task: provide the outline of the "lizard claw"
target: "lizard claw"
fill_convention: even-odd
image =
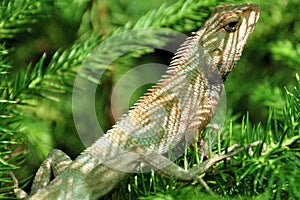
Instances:
[[[9,172],[9,174],[13,180],[14,184],[14,192],[17,197],[22,199],[23,198],[29,197],[28,196],[28,194],[23,190],[19,188],[19,184],[17,179],[13,173],[11,172]]]

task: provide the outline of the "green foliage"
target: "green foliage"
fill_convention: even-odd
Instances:
[[[266,121],[268,117],[269,107],[283,108],[284,100],[284,87],[291,88],[295,84],[294,77],[295,72],[299,72],[299,62],[297,58],[299,55],[299,36],[300,30],[298,24],[298,17],[296,13],[298,12],[299,2],[294,0],[282,1],[278,0],[274,1],[265,1],[257,0],[252,3],[258,3],[261,7],[261,15],[253,34],[246,46],[241,59],[238,64],[237,68],[231,74],[226,84],[226,90],[228,103],[230,108],[234,109],[235,112],[240,112],[245,113],[249,110],[251,121],[256,123],[261,122],[265,125]],[[282,111],[276,110],[279,118]]]
[[[19,33],[31,31],[33,29],[29,28],[38,20],[36,18],[44,17],[48,7],[46,0],[43,5],[40,0],[2,0],[0,7],[0,17],[1,21],[0,38],[3,39],[13,38]]]
[[[28,183],[36,168],[52,148],[60,148],[74,157],[84,148],[78,138],[72,117],[71,96],[74,78],[78,69],[92,49],[106,39],[128,30],[146,27],[168,28],[189,34],[201,26],[215,6],[222,3],[215,0],[148,1],[143,3],[139,0],[129,1],[123,0],[99,1],[43,0],[5,0],[0,3],[0,150],[0,198],[8,198],[13,196],[13,182],[8,172],[14,172],[20,181],[20,185],[24,186]],[[212,155],[221,152],[234,143],[243,144],[259,140],[264,141],[264,145],[242,153],[229,160],[220,163],[206,173],[203,178],[214,192],[226,198],[243,199],[299,199],[300,167],[299,157],[300,143],[300,82],[299,75],[294,76],[299,70],[299,60],[300,48],[299,44],[300,30],[298,15],[299,2],[295,0],[279,1],[256,1],[262,8],[261,17],[239,63],[237,68],[229,78],[226,85],[228,111],[224,128],[219,136],[217,144],[209,149]],[[217,199],[208,194],[198,182],[184,183],[176,180],[163,178],[152,172],[148,174],[135,174],[123,183],[114,195],[129,199],[182,199],[187,196],[191,199]],[[107,71],[99,87],[100,92],[96,94],[99,121],[108,129],[113,123],[110,114],[109,101],[112,87],[125,72],[137,65],[152,62],[170,62],[154,50],[151,46],[161,47],[173,41],[157,35],[143,39],[149,44],[149,49],[133,51],[119,58]],[[189,168],[201,160],[195,150],[189,149],[184,156],[177,161],[178,165]],[[125,41],[116,41],[109,45],[101,58],[106,59],[113,55]],[[241,1],[229,1],[221,1],[227,3],[241,3]]]
[[[300,178],[300,174],[299,170],[300,166],[300,114],[299,110],[300,106],[300,79],[297,74],[297,86],[291,91],[286,91],[286,103],[284,107],[283,120],[277,120],[275,116],[276,111],[270,108],[269,116],[265,129],[260,125],[252,126],[247,115],[240,125],[235,121],[228,124],[227,127],[231,131],[222,132],[222,139],[218,141],[218,147],[225,148],[227,144],[231,144],[234,140],[240,144],[248,143],[259,140],[265,143],[242,153],[226,162],[220,163],[206,173],[203,178],[214,192],[221,195],[226,199],[300,199],[300,193],[298,189]],[[166,179],[152,172],[151,174],[144,174],[132,175],[128,182],[125,182],[121,189],[124,195],[129,199],[136,199],[134,195],[141,196],[139,199],[180,199],[185,196],[191,199],[215,199],[220,198],[207,195],[205,189],[198,183],[192,183],[193,186],[170,179]],[[192,150],[182,158],[176,162],[183,167],[182,160],[188,160],[188,169],[194,165],[198,153]],[[232,132],[233,136],[233,141],[229,133]],[[212,149],[215,153],[221,151]]]

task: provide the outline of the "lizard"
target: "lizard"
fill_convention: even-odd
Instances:
[[[175,148],[180,145],[182,141],[188,143],[192,141],[196,132],[203,130],[213,117],[227,76],[234,68],[241,55],[245,45],[254,29],[260,14],[260,6],[253,4],[224,4],[216,7],[209,18],[199,30],[185,40],[174,56],[164,76],[125,114],[119,120],[115,125],[83,152],[73,161],[62,151],[53,149],[36,173],[29,197],[20,189],[14,189],[17,196],[32,199],[97,199],[107,194],[132,172],[136,170],[142,164],[152,167],[156,171],[167,177],[173,177],[185,181],[198,180],[209,190],[200,176],[210,167],[221,160],[234,155],[249,147],[257,144],[239,146],[226,154],[221,154],[187,170],[183,169],[163,156],[169,150]],[[53,172],[54,179],[50,180]]]

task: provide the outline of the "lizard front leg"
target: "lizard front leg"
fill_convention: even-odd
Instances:
[[[247,144],[243,146],[238,145],[234,145],[228,148],[228,153],[214,156],[213,158],[207,160],[202,163],[195,166],[188,170],[185,170],[169,160],[169,159],[159,154],[155,153],[150,153],[143,156],[142,162],[147,164],[160,174],[167,177],[173,177],[182,180],[186,181],[197,180],[212,194],[213,194],[209,187],[201,177],[198,177],[203,174],[214,165],[220,161],[238,154],[244,150],[258,145],[262,142],[257,141],[250,144]]]
[[[228,153],[214,156],[213,158],[207,160],[200,164],[195,166],[188,170],[185,170],[174,163],[167,158],[155,152],[147,153],[125,152],[119,154],[109,160],[107,160],[94,168],[87,176],[85,179],[89,189],[93,191],[96,197],[100,197],[106,194],[112,190],[122,180],[135,170],[138,165],[142,163],[150,167],[160,174],[168,178],[172,177],[180,180],[187,181],[197,180],[206,188],[208,192],[213,193],[203,179],[199,176],[203,174],[215,164],[216,164],[220,161],[233,156],[241,152],[246,149],[256,146],[260,144],[260,142],[254,142],[254,143],[243,145],[245,146],[235,145],[228,148]]]
[[[65,170],[72,161],[68,155],[61,151],[56,149],[53,149],[49,154],[45,160],[43,161],[36,174],[31,188],[30,195],[30,196],[36,193],[40,190],[47,186],[50,182],[53,176],[55,177],[57,176]],[[13,175],[14,180],[16,184],[15,185],[16,189],[14,190],[17,197],[22,198],[29,196],[23,190],[19,189],[16,180]]]

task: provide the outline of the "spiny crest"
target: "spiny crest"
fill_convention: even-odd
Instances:
[[[194,36],[188,37],[186,40],[177,51],[174,57],[173,57],[169,67],[168,68],[166,74],[162,75],[161,79],[153,86],[149,89],[147,91],[131,108],[131,109],[135,109],[136,107],[140,106],[141,103],[145,103],[146,100],[149,100],[158,94],[156,92],[160,93],[164,91],[164,86],[170,83],[169,79],[175,75],[180,70],[179,68],[184,66],[185,63],[190,60],[191,56],[197,52],[192,51],[197,49],[195,45],[198,45],[198,40],[197,35],[193,32]]]
[[[175,70],[179,67],[177,66],[181,66],[184,64],[190,59],[191,55],[195,54],[195,52],[198,48],[197,47],[199,43],[199,37],[197,37],[196,33],[193,33],[193,36],[187,38],[183,44],[180,47],[175,54],[175,56],[173,57],[168,70],[170,72],[172,72],[172,70]]]
[[[224,31],[224,25],[223,27],[219,24],[220,20],[227,16],[228,14],[236,11],[239,12],[250,12],[254,11],[256,19],[254,25],[256,22],[259,14],[259,8],[255,5],[245,4],[240,6],[234,5],[226,5],[217,7],[210,18],[198,32],[192,36],[187,38],[185,42],[181,46],[173,58],[165,75],[159,80],[155,86],[148,90],[146,94],[141,97],[131,108],[146,112],[145,107],[149,108],[152,103],[161,97],[166,92],[170,89],[174,90],[177,85],[175,84],[180,84],[180,80],[184,79],[185,75],[192,70],[197,68],[197,70],[204,67],[211,68],[220,64],[222,77],[226,77],[227,73],[231,71],[235,62],[231,62],[229,58],[224,63],[223,60],[230,54],[234,54],[233,57],[240,57],[236,50],[232,51],[231,49],[235,49],[238,47],[231,45],[225,45],[226,43],[221,44],[220,41],[230,41],[234,39],[231,35],[235,32],[228,30]],[[201,73],[208,69],[200,69]],[[215,34],[212,39],[209,35]],[[223,53],[228,51],[228,52],[223,57]],[[238,51],[242,51],[243,48],[239,48]],[[249,36],[252,30],[247,33]],[[226,11],[226,7],[231,12]],[[222,34],[217,32],[222,30]],[[207,76],[207,74],[202,74],[202,76]],[[217,20],[218,25],[214,24]],[[245,41],[249,38],[246,36]],[[236,39],[235,42],[240,43]],[[253,30],[253,27],[248,28]],[[249,17],[246,15],[242,17]],[[205,40],[209,41],[207,44]],[[224,9],[225,13],[221,10]],[[212,64],[208,62],[212,61]],[[126,118],[126,115],[122,116]]]

